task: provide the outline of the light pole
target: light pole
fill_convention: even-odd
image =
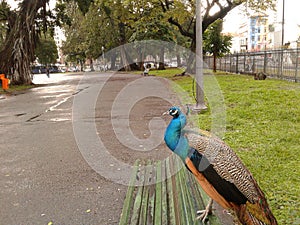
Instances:
[[[283,48],[284,45],[284,30],[285,16],[285,0],[283,0],[283,4],[282,17],[282,41],[281,44]]]
[[[103,68],[105,72],[106,70],[105,59],[104,50],[104,46],[103,45],[101,49],[102,49],[103,64]]]
[[[195,77],[196,83],[196,104],[192,111],[194,111],[199,113],[200,112],[207,109],[207,108],[204,101],[204,94],[203,87],[204,89],[203,82],[203,60],[202,39],[202,20],[201,11],[202,5],[201,0],[197,0],[196,3],[196,73]]]
[[[281,39],[282,37],[281,44],[281,49],[280,64],[280,71],[279,69],[280,73],[279,76],[282,77],[283,75],[283,66],[284,66],[283,62],[284,46],[284,31],[285,15],[285,0],[283,0],[283,4],[282,17],[282,35]]]

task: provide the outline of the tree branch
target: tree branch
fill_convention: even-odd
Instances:
[[[186,36],[187,37],[193,38],[194,34],[193,36],[193,33],[191,33],[183,29],[183,27],[175,20],[171,17],[168,19],[168,23],[169,22],[174,25],[177,26],[177,27],[182,35]]]

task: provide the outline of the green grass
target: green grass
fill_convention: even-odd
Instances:
[[[34,85],[10,85],[8,90],[4,91],[0,85],[0,94],[7,94],[14,93],[26,90],[34,87]]]
[[[300,85],[292,82],[268,79],[264,81],[256,81],[251,76],[217,73],[215,77],[224,97],[224,103],[226,107],[226,116],[224,141],[233,148],[254,176],[265,193],[272,210],[280,224],[300,224],[299,200],[300,198],[300,165],[299,163],[300,155]],[[193,95],[192,90],[193,83],[191,77],[173,77],[177,72],[166,70],[157,75],[170,79],[181,86],[191,96]],[[209,110],[205,113],[197,116],[199,127],[210,131],[216,118],[212,118],[212,105],[216,104],[212,102],[208,102]],[[211,85],[212,75],[205,77],[205,86]],[[214,87],[206,89],[216,90],[217,88],[214,82]]]

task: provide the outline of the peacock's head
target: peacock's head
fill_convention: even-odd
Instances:
[[[179,107],[172,106],[174,107],[172,107],[162,115],[168,114],[172,116],[173,118],[177,118],[181,113],[181,109],[180,111]]]

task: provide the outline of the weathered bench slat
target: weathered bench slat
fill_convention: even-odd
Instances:
[[[162,190],[161,173],[161,161],[158,161],[156,165],[156,182],[155,199],[155,207],[154,220],[154,224],[161,225],[162,223]]]
[[[188,189],[187,191],[184,171],[181,167],[180,169],[180,165],[177,161],[176,166],[177,164],[177,170],[179,170],[178,175],[178,179],[176,179],[178,183],[177,188],[177,193],[179,193],[181,202],[179,202],[181,209],[180,215],[183,224],[193,224],[193,220],[192,216],[194,216],[194,213],[191,212],[191,206],[188,197],[189,191]]]
[[[125,200],[124,199],[124,204],[119,224],[127,224],[129,223],[130,215],[130,211],[133,200],[134,199],[133,196],[135,188],[136,179],[136,175],[138,170],[139,160],[137,160],[134,165],[132,174],[134,174],[134,176],[132,176],[130,181],[129,184]]]
[[[146,225],[147,223],[147,219],[149,196],[150,188],[152,173],[152,169],[151,162],[148,162],[146,167],[145,168],[144,183],[144,187],[142,197],[141,207],[140,216],[139,225]]]
[[[173,187],[173,180],[175,183],[174,176],[172,179],[171,174],[172,174],[171,171],[170,158],[167,158],[166,161],[166,177],[168,178],[166,182],[167,193],[168,209],[168,223],[166,223],[171,225],[175,224],[179,224],[177,223],[176,222],[176,218],[174,200],[174,195],[172,185]]]
[[[195,196],[191,194],[190,185],[187,186],[188,183],[187,182],[188,179],[185,173],[185,169],[182,169],[182,174],[183,174],[182,178],[182,182],[184,186],[183,193],[186,197],[186,203],[184,203],[188,205],[188,212],[189,218],[192,223],[190,224],[195,224],[196,217],[196,210],[197,205],[195,204],[194,203],[192,199],[196,198],[195,197]]]
[[[137,189],[137,194],[136,194],[134,203],[132,213],[131,219],[129,224],[134,225],[138,225],[139,220],[139,216],[141,208],[142,198],[144,187],[145,186],[138,186]],[[137,175],[137,178],[141,181],[139,182],[144,181],[144,171],[139,168]]]
[[[162,224],[167,224],[168,218],[168,207],[169,209],[167,198],[166,178],[166,163],[164,160],[161,165],[162,171],[161,177],[162,181]]]
[[[174,207],[174,212],[175,216],[174,216],[176,223],[173,224],[180,224],[180,220],[181,220],[180,216],[179,197],[178,193],[176,193],[176,179],[174,174],[173,177],[172,175],[171,177],[172,193],[173,195],[169,197],[173,199]],[[174,160],[175,162],[174,157],[175,157],[173,154],[173,156],[169,158],[170,175],[171,174],[173,174],[173,173],[176,169],[175,170]]]
[[[197,195],[193,192],[193,188],[194,190],[196,186],[197,187],[194,182],[192,184],[191,180],[196,180],[191,176],[190,172],[185,169],[182,169],[182,178],[185,182],[185,186],[186,190],[185,193],[187,197],[187,200],[190,206],[190,212],[189,212],[192,217],[193,224],[202,224],[202,222],[196,219],[197,215],[196,212],[200,207],[202,210],[202,201],[197,201],[198,199],[202,199],[202,197]]]
[[[149,199],[148,201],[147,224],[150,225],[154,224],[154,220],[155,216],[154,217],[155,201],[155,188],[154,184],[156,183],[156,177],[155,175],[156,171],[156,167],[152,167],[152,171],[151,173],[152,177],[150,182],[149,180]],[[150,184],[151,181],[151,185]]]

